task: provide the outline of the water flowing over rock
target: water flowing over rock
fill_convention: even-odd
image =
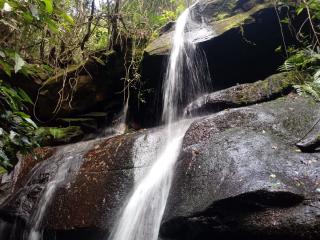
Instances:
[[[239,84],[250,83],[266,78],[275,73],[277,69],[285,60],[285,54],[274,50],[283,45],[283,42],[278,17],[284,18],[292,13],[288,8],[282,7],[276,8],[273,1],[245,1],[231,0],[227,2],[219,0],[214,1],[208,0],[201,0],[193,9],[191,14],[197,23],[207,27],[208,36],[197,40],[198,49],[202,50],[206,54],[209,69],[214,90],[222,90]],[[170,43],[172,38],[173,27],[167,29],[163,34],[148,46],[142,64],[142,77],[146,84],[146,89],[154,89],[153,93],[145,96],[147,102],[140,107],[139,114],[141,124],[148,127],[157,125],[161,119],[162,105],[158,96],[162,96],[161,86],[164,73],[163,70],[168,60],[168,54],[171,47]],[[290,30],[286,24],[282,24],[283,33],[287,45],[294,44],[298,44],[294,34]],[[190,26],[190,32],[197,36],[199,25]],[[300,26],[301,19],[297,18],[295,22],[291,22],[295,26]]]
[[[163,87],[163,111],[162,118],[166,125],[163,134],[167,137],[160,155],[155,157],[154,162],[151,167],[140,180],[140,182],[135,182],[135,186],[132,193],[125,204],[120,217],[116,222],[109,239],[114,240],[138,240],[142,239],[157,240],[162,218],[166,205],[174,173],[175,163],[178,158],[183,137],[192,120],[184,121],[177,121],[180,117],[183,105],[192,100],[210,86],[210,79],[206,59],[202,52],[197,50],[197,46],[192,41],[186,32],[188,25],[193,23],[189,13],[193,5],[181,14],[176,23],[172,48]]]
[[[320,115],[319,104],[295,95],[291,95],[269,102],[231,110],[225,110],[194,121],[184,137],[173,184],[170,193],[161,230],[161,239],[209,239],[213,236],[220,240],[239,235],[262,239],[281,237],[297,239],[318,239],[319,235],[319,184],[320,158],[319,153],[302,153],[294,145],[310,128]],[[70,236],[77,236],[77,239],[89,239],[85,229],[91,230],[91,234],[110,231],[114,221],[135,181],[139,181],[152,163],[152,157],[162,153],[159,148],[166,140],[161,128],[106,139],[94,140],[90,148],[83,153],[82,165],[77,173],[70,172],[74,176],[58,189],[45,217],[44,226],[47,230],[46,234],[54,231],[58,239],[70,239]],[[45,170],[62,163],[55,156],[34,167],[35,173],[31,182],[22,189],[36,189],[30,194],[21,194],[22,190],[18,188],[15,193],[1,208],[1,217],[9,220],[18,217],[25,219],[29,218],[40,194],[36,187],[44,187],[55,171]],[[81,150],[76,145],[70,146],[72,156]],[[23,198],[24,204],[18,204]],[[141,159],[134,163],[133,159]]]
[[[241,108],[224,111],[201,119],[192,124],[185,136],[176,176],[166,214],[167,217],[162,227],[162,235],[171,239],[209,239],[213,236],[231,238],[236,236],[248,239],[316,239],[320,234],[318,230],[320,225],[319,217],[319,177],[320,159],[319,153],[311,154],[301,153],[295,144],[315,122],[319,117],[318,104],[311,103],[306,99],[293,95],[267,103]]]
[[[304,240],[318,240],[320,236],[320,153],[314,150],[318,143],[317,134],[319,124],[310,137],[304,138],[320,117],[320,103],[292,93],[292,86],[297,80],[289,73],[274,74],[282,59],[274,50],[281,43],[275,9],[270,1],[231,0],[229,6],[221,5],[222,0],[211,1],[205,0],[197,3],[183,13],[174,26],[167,26],[166,30],[147,50],[143,65],[143,78],[156,81],[161,77],[159,63],[171,52],[164,82],[159,80],[157,90],[163,94],[163,102],[156,106],[163,112],[156,117],[154,108],[139,115],[140,120],[146,114],[149,119],[160,117],[166,125],[118,135],[100,135],[93,140],[62,146],[37,149],[33,155],[22,158],[12,174],[2,178],[0,197],[0,240],[53,240],[159,240],[207,240],[212,239],[281,240],[285,239]],[[212,73],[215,92],[211,92],[208,70]],[[165,44],[170,37],[174,36],[173,46]],[[208,55],[208,61],[200,58]],[[297,146],[301,148],[310,152],[302,152]],[[201,117],[191,118],[200,113]]]

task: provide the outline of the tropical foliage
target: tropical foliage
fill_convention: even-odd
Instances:
[[[13,165],[17,160],[16,152],[20,151],[22,153],[26,153],[34,147],[38,145],[37,140],[35,135],[37,127],[35,123],[32,121],[30,116],[24,112],[26,109],[27,104],[32,104],[32,101],[22,89],[15,89],[11,87],[2,81],[0,81],[0,166],[6,169],[11,169]]]
[[[302,84],[294,86],[298,94],[303,95],[309,95],[318,101],[320,101],[320,24],[320,2],[317,0],[303,0],[294,5],[297,17],[301,16],[305,17],[303,22],[296,31],[296,38],[301,43],[301,47],[290,47],[286,49],[288,58],[279,69],[282,71],[296,71],[297,77],[301,77],[304,80]],[[282,21],[285,23],[290,24],[290,19]]]
[[[0,0],[0,79],[0,119],[0,167],[10,170],[17,161],[17,152],[25,153],[44,142],[62,139],[66,141],[74,137],[82,134],[80,127],[71,125],[94,125],[93,119],[98,114],[61,119],[67,123],[63,126],[37,127],[41,123],[36,121],[32,113],[33,103],[29,96],[20,88],[14,87],[10,80],[18,74],[27,76],[31,80],[43,85],[48,76],[55,76],[71,66],[82,64],[87,61],[92,54],[98,51],[112,52],[117,46],[125,50],[130,58],[125,58],[125,65],[126,73],[122,80],[124,81],[124,95],[128,96],[131,90],[141,87],[140,76],[140,64],[145,46],[158,35],[163,25],[174,20],[185,7],[185,0],[53,0],[33,0],[29,1],[11,0]],[[126,39],[130,39],[130,47]]]

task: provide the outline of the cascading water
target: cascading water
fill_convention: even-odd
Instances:
[[[27,229],[23,234],[23,240],[39,240],[43,239],[42,232],[43,234],[43,222],[49,207],[56,193],[57,189],[65,184],[68,179],[70,180],[73,174],[77,172],[81,166],[83,158],[84,153],[91,148],[95,141],[87,141],[85,142],[81,142],[74,145],[69,145],[58,148],[56,153],[51,157],[59,160],[57,162],[50,158],[43,162],[31,175],[25,186],[25,190],[21,189],[22,200],[20,204],[24,204],[23,200],[24,196],[28,195],[34,188],[28,189],[29,183],[31,184],[33,180],[33,176],[39,171],[45,170],[52,171],[49,169],[54,169],[55,173],[51,179],[49,179],[41,193],[40,198],[32,213],[28,223],[30,230]],[[55,162],[59,165],[53,166],[51,162]],[[75,149],[75,147],[79,151],[71,151]],[[12,234],[17,230],[14,228]]]
[[[109,237],[110,240],[157,240],[162,218],[166,205],[173,177],[175,163],[178,157],[184,135],[193,120],[184,120],[178,121],[184,104],[193,99],[209,85],[210,78],[207,74],[207,63],[202,52],[197,50],[197,46],[189,39],[186,30],[187,25],[190,20],[190,7],[181,14],[176,23],[173,44],[163,87],[163,106],[164,106],[162,118],[166,125],[162,131],[167,136],[162,151],[144,177],[137,182],[121,213],[120,217]],[[134,161],[141,161],[141,159],[133,159]],[[142,157],[138,155],[136,158]]]
[[[47,209],[55,193],[57,188],[65,179],[70,168],[71,163],[70,161],[66,161],[61,165],[57,171],[57,173],[54,178],[47,185],[45,191],[42,196],[39,202],[39,208],[36,210],[31,219],[31,223],[32,227],[28,235],[28,240],[40,240],[42,237],[41,229],[42,225],[42,222],[45,215]],[[73,157],[68,157],[70,158],[66,160],[69,160]]]

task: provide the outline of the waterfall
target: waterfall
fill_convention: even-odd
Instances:
[[[193,42],[197,40],[197,36],[209,31],[206,27],[203,22],[200,24],[193,22],[190,17],[191,13],[190,10],[194,5],[184,11],[177,20],[173,40],[173,44],[166,72],[165,80],[163,86],[163,109],[162,120],[169,125],[174,121],[178,120],[185,105],[205,92],[210,90],[211,80],[209,73],[207,61],[204,52]],[[185,30],[189,25],[196,29],[196,34],[189,33]]]
[[[29,192],[28,185],[32,183],[34,174],[38,171],[45,169],[51,170],[49,169],[54,169],[55,173],[51,175],[54,176],[46,183],[44,188],[41,193],[40,197],[27,223],[30,228],[24,231],[23,236],[24,240],[43,240],[43,224],[45,217],[58,189],[66,184],[67,180],[71,181],[70,180],[75,173],[79,170],[82,164],[83,158],[84,153],[88,151],[92,147],[95,142],[93,141],[88,141],[75,144],[68,145],[57,148],[56,153],[51,157],[45,161],[41,163],[40,167],[36,169],[31,175],[26,184],[24,189],[21,190],[22,200],[24,195],[30,194]],[[54,160],[58,158],[57,165],[53,164],[57,161]],[[17,230],[14,227],[12,234]],[[74,151],[75,148],[78,151]],[[23,201],[19,204],[23,204]]]
[[[175,164],[180,152],[183,138],[193,119],[183,120],[179,120],[184,105],[196,97],[209,85],[210,79],[207,69],[207,63],[203,53],[197,47],[188,37],[187,26],[191,21],[190,14],[190,7],[181,14],[176,23],[173,39],[173,44],[167,68],[166,75],[163,86],[163,110],[162,119],[166,125],[162,131],[166,138],[162,150],[144,176],[136,182],[133,190],[122,210],[119,218],[111,232],[108,240],[157,240],[162,218],[166,205],[173,178]],[[147,157],[149,155],[138,155],[134,158]],[[133,159],[134,162],[142,160],[140,159]]]
[[[66,161],[59,167],[55,176],[47,185],[43,194],[42,195],[38,205],[39,206],[33,215],[32,214],[31,223],[32,227],[28,235],[28,240],[38,240],[42,239],[42,235],[41,231],[42,223],[44,217],[47,209],[52,199],[53,198],[57,188],[60,184],[64,182],[65,179],[70,168],[71,163],[70,159],[72,159],[72,157],[68,157],[70,158],[66,159],[70,161]]]

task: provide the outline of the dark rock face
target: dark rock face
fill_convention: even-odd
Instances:
[[[320,235],[320,206],[319,202],[320,182],[320,153],[303,153],[294,145],[309,129],[320,115],[319,104],[315,104],[312,100],[292,95],[269,102],[225,111],[196,119],[186,133],[177,166],[176,173],[161,230],[161,239],[168,239],[232,239],[236,237],[248,239],[318,239]],[[17,217],[25,221],[29,218],[37,206],[41,193],[48,182],[55,176],[58,166],[67,161],[71,161],[68,177],[62,185],[58,187],[46,214],[44,225],[47,236],[55,236],[58,240],[67,239],[90,239],[93,235],[99,239],[110,230],[120,209],[131,190],[134,182],[143,174],[159,152],[159,147],[163,141],[161,129],[151,130],[59,147],[49,154],[47,160],[39,163],[25,176],[20,175],[19,187],[14,190],[14,194],[1,206],[1,219],[11,220]]]
[[[19,174],[19,178],[13,177],[12,182],[19,187],[15,188],[11,197],[2,204],[0,217],[12,223],[17,216],[23,226],[28,225],[15,230],[17,235],[21,235],[21,229],[29,228],[28,221],[38,206],[39,201],[49,182],[53,181],[59,168],[67,162],[68,174],[63,184],[59,185],[47,210],[44,221],[47,236],[61,236],[57,239],[68,239],[68,236],[80,236],[76,239],[89,239],[79,237],[98,235],[104,235],[114,223],[119,210],[133,186],[135,179],[139,178],[155,157],[163,139],[160,128],[152,130],[118,136],[110,138],[100,139],[63,146],[52,149],[54,155],[48,155],[47,160],[40,162],[30,171],[30,166],[34,166],[29,157],[23,160],[20,168],[16,170]],[[140,149],[141,144],[146,146]],[[150,156],[149,159],[143,156]],[[82,235],[82,231],[87,234]]]
[[[320,153],[302,153],[294,145],[309,129],[319,116],[320,112],[315,105],[308,100],[293,95],[270,102],[238,109],[226,110],[194,122],[185,135],[184,142],[177,168],[176,176],[161,232],[164,239],[210,239],[214,236],[218,239],[233,239],[240,236],[244,239],[317,239],[320,235],[319,185],[320,181]]]

